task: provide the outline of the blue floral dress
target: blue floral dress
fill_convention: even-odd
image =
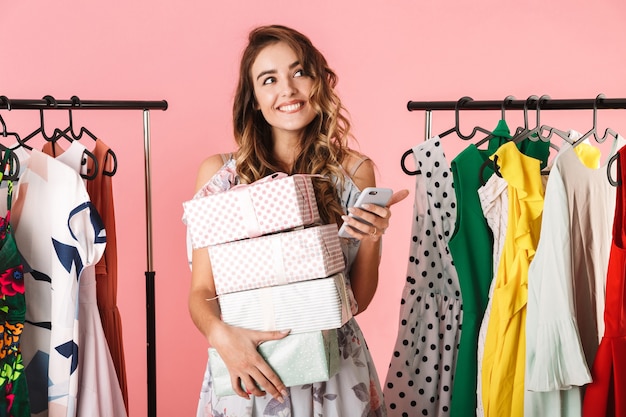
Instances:
[[[282,404],[269,395],[262,397],[252,397],[248,400],[238,396],[217,397],[213,390],[210,364],[208,362],[203,380],[197,412],[197,417],[343,417],[351,416],[360,417],[386,417],[386,410],[380,385],[373,361],[359,326],[353,318],[337,331],[340,354],[340,369],[329,381],[288,388],[289,395]],[[196,198],[213,193],[227,190],[238,183],[234,159],[230,158],[205,186],[193,197]],[[354,204],[360,192],[347,174],[343,189],[338,189],[344,209]],[[359,245],[359,240],[343,239],[342,246],[347,262],[346,271],[349,271],[357,253]],[[357,307],[353,297],[351,297],[351,307],[354,313]],[[347,281],[349,293],[352,292]]]

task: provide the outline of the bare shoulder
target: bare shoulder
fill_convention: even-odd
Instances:
[[[375,170],[375,165],[370,157],[357,151],[351,150],[350,152],[344,161],[343,167],[357,187],[362,190],[367,187],[371,187],[376,185]]]
[[[210,156],[203,160],[199,167],[196,180],[196,185],[195,190],[198,190],[205,185],[224,164],[223,154],[215,154]]]

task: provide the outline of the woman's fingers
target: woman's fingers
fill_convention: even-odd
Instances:
[[[358,239],[369,237],[374,240],[378,240],[382,234],[384,234],[389,225],[389,220],[391,216],[391,206],[405,199],[409,194],[409,190],[403,189],[393,194],[387,206],[383,207],[372,204],[365,204],[360,208],[356,207],[352,207],[348,209],[352,216],[343,216],[343,220],[350,226],[349,233],[354,237]]]
[[[231,377],[231,384],[236,394],[244,398],[249,399],[250,395],[259,396],[272,395],[278,402],[284,402],[284,398],[287,394],[287,389],[278,376],[262,357],[255,348],[245,353],[241,350],[239,350],[241,360],[233,363],[229,370]],[[242,336],[247,335],[252,346],[257,347],[265,341],[282,339],[288,335],[290,331],[268,331],[264,332],[248,330],[244,330]]]
[[[399,191],[394,193],[390,199],[387,205],[387,207],[389,207],[405,199],[409,194],[409,190],[405,189],[403,189]]]

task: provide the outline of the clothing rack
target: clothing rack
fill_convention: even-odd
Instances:
[[[151,171],[150,160],[150,120],[149,116],[150,110],[167,110],[168,106],[167,101],[106,100],[81,100],[74,96],[69,100],[58,100],[48,95],[40,99],[9,99],[5,96],[0,96],[0,110],[135,110],[143,110],[143,123],[145,179],[146,227],[147,266],[145,274],[146,281],[147,351],[148,417],[156,417],[156,384],[155,313],[155,272],[153,268],[152,237]]]
[[[502,100],[474,100],[470,97],[463,97],[457,101],[409,101],[407,104],[408,111],[416,111],[420,110],[425,111],[425,128],[426,138],[431,137],[432,131],[432,111],[447,111],[454,110],[457,114],[461,110],[500,110],[504,111],[510,109],[525,110],[578,110],[591,109],[595,110],[602,109],[626,109],[626,98],[606,98],[603,94],[599,94],[595,99],[552,99],[546,95],[539,97],[533,94],[524,100],[519,100],[509,96]]]

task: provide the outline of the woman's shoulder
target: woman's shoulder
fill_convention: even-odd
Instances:
[[[215,154],[206,158],[201,162],[196,179],[196,192],[201,192],[205,194],[208,192],[223,191],[229,188],[235,182],[236,176],[235,161],[231,152],[226,154]]]
[[[374,163],[370,157],[355,150],[349,150],[342,164],[344,170],[347,177],[360,189],[362,189],[368,186],[372,186],[375,182]]]

